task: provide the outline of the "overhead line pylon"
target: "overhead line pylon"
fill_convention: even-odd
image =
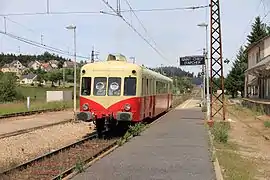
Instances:
[[[224,85],[223,65],[222,50],[221,25],[220,20],[220,7],[219,0],[211,0],[210,8],[211,10],[210,16],[211,22],[210,21],[211,29],[211,33],[210,40],[211,38],[210,59],[210,92],[211,104],[210,119],[211,125],[214,120],[214,117],[219,114],[221,115],[222,120],[225,120],[225,106]],[[219,90],[219,93],[213,91],[218,90]],[[216,80],[219,79],[218,81]]]

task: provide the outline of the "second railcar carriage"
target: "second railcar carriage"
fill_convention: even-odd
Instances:
[[[139,122],[147,118],[152,118],[168,110],[172,104],[172,79],[141,66],[127,62],[126,58],[122,55],[115,55],[109,54],[107,61],[101,62],[97,62],[85,65],[81,68],[80,93],[80,111],[77,116],[79,120],[88,121],[94,121],[98,132],[100,132],[104,129],[105,125],[114,126],[120,121]]]

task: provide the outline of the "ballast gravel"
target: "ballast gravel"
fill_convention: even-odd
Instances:
[[[0,173],[10,168],[42,155],[57,149],[74,142],[82,138],[88,134],[93,132],[94,128],[93,124],[92,124],[81,122],[77,123],[69,123],[58,125],[34,131],[28,133],[6,138],[0,140]]]

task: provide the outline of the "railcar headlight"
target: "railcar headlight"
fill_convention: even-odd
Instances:
[[[124,109],[126,111],[130,111],[131,107],[131,105],[129,104],[125,104]]]
[[[89,105],[87,104],[83,104],[82,109],[83,107],[84,112],[85,111],[89,110]]]

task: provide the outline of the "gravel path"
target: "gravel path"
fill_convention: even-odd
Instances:
[[[72,111],[61,111],[57,112],[50,112],[44,113],[28,116],[22,116],[10,118],[2,119],[0,121],[0,134],[3,134],[17,131],[27,129],[56,123],[64,121],[70,119],[72,119],[73,115]]]
[[[49,152],[53,150],[69,144],[81,138],[89,133],[93,132],[93,124],[90,129],[89,124],[82,122],[78,123],[70,123],[58,125],[42,129],[37,130],[26,134],[22,134],[17,136],[0,139],[0,172],[15,165],[17,165],[31,159]]]

